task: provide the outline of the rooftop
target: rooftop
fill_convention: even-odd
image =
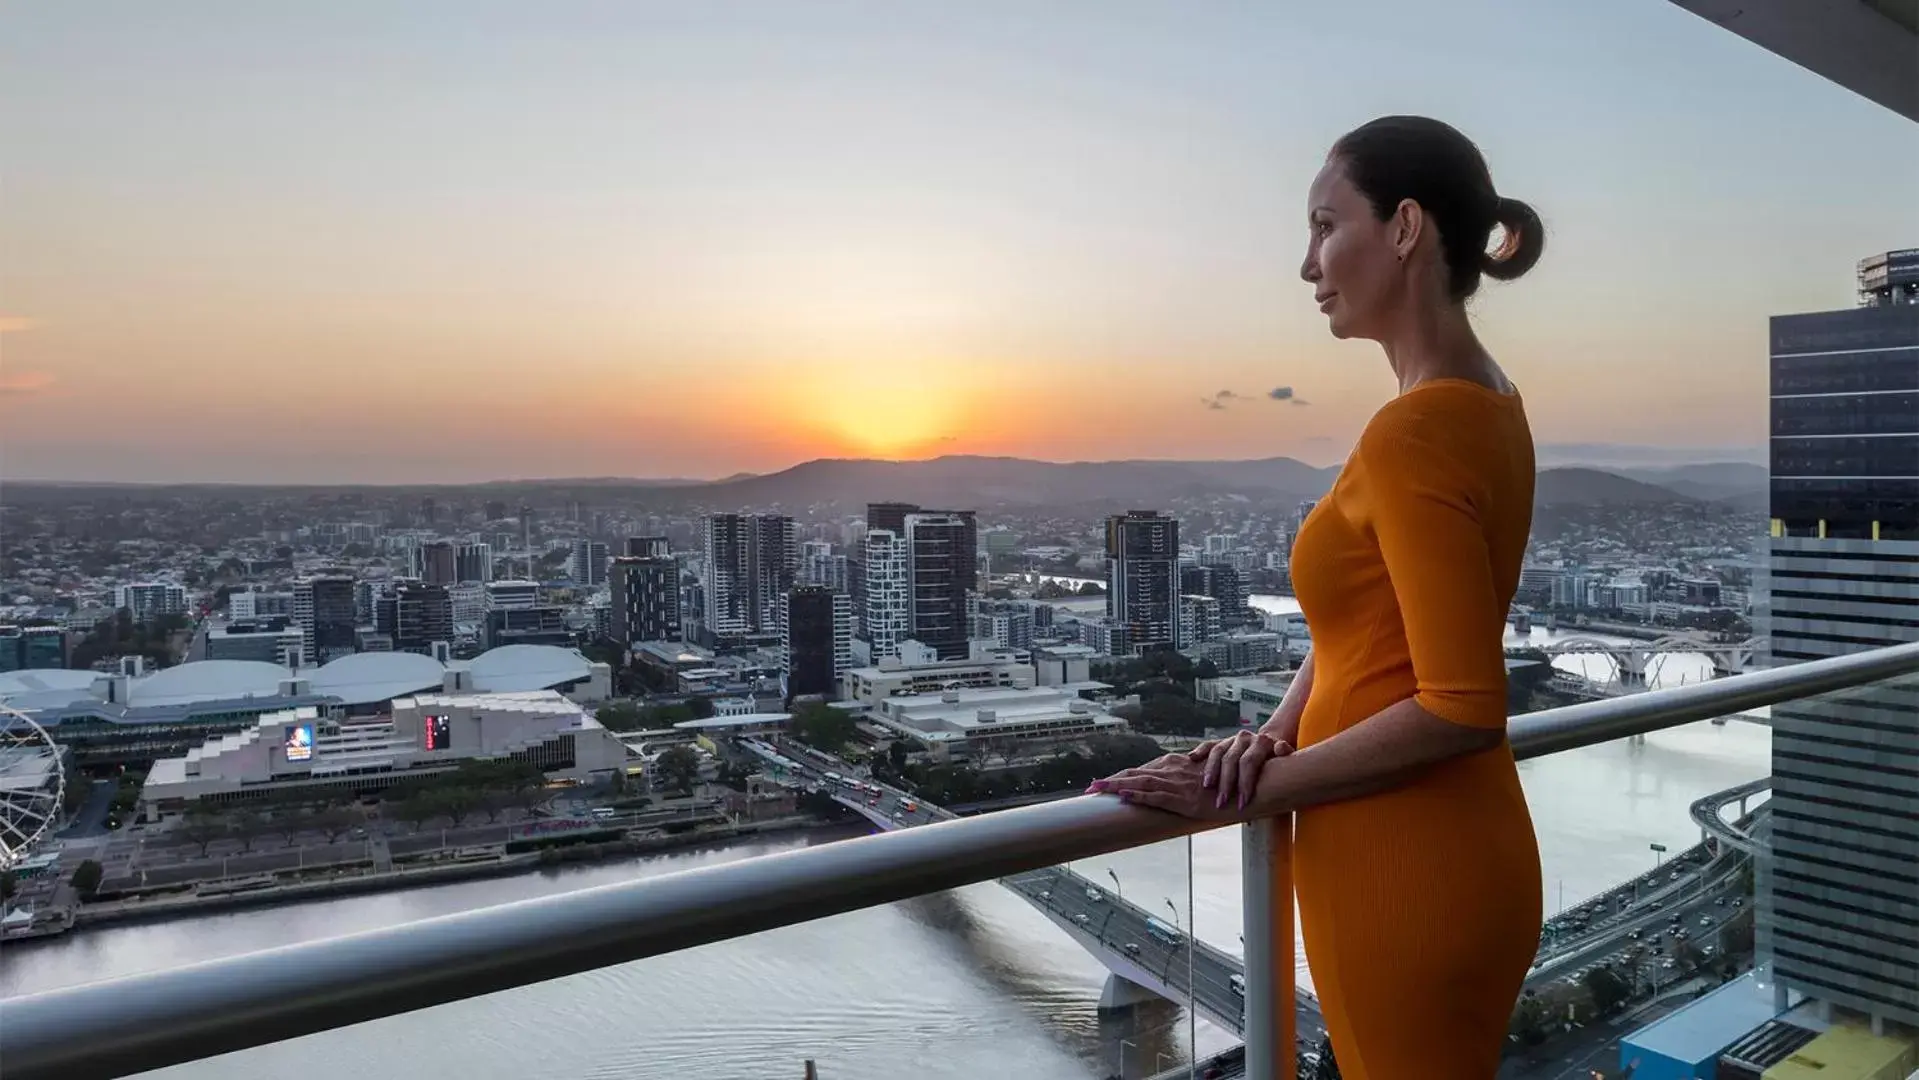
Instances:
[[[675,723],[673,729],[694,731],[719,730],[787,723],[793,714],[782,712],[764,712],[725,716],[718,716]]]
[[[1774,1019],[1776,1014],[1769,991],[1760,989],[1752,973],[1748,972],[1687,1006],[1627,1036],[1621,1043],[1679,1061],[1698,1062],[1716,1056],[1743,1036]]]

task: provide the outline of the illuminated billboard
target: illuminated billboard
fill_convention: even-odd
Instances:
[[[289,762],[303,762],[311,759],[314,751],[314,727],[309,724],[301,724],[288,729],[284,745],[285,758]]]
[[[450,725],[448,717],[441,715],[426,715],[422,720],[426,751],[448,750],[450,742]]]

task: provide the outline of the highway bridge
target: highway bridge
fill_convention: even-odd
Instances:
[[[1235,1034],[1244,1033],[1243,998],[1237,984],[1245,969],[1241,959],[1199,940],[1182,927],[1169,938],[1153,933],[1148,921],[1165,922],[1111,890],[1062,866],[1045,868],[1001,879],[1000,884],[1026,900],[1101,961],[1111,973],[1101,997],[1101,1008],[1121,1008],[1155,996],[1176,1002],[1190,1002],[1193,1009],[1211,1022]],[[910,827],[957,818],[950,811],[883,784],[860,777],[861,788],[828,782],[828,773],[847,779],[855,772],[848,764],[788,741],[776,746],[755,740],[742,740],[742,745],[786,777],[813,785],[882,830]],[[1316,1000],[1310,993],[1299,990],[1297,1033],[1303,1043],[1315,1042],[1325,1031]]]
[[[1643,941],[1643,955],[1631,978],[1656,985],[1679,975],[1665,947],[1678,930],[1705,938],[1744,905],[1742,875],[1748,859],[1747,849],[1732,843],[1716,847],[1703,842],[1666,860],[1664,864],[1550,919],[1526,986],[1538,990],[1557,980],[1579,980],[1591,967],[1614,960]],[[1243,960],[1180,931],[1170,942],[1148,928],[1153,915],[1113,891],[1064,867],[1049,867],[1001,879],[1000,884],[1021,896],[1098,958],[1111,972],[1100,1006],[1117,1008],[1139,1001],[1148,993],[1176,1002],[1190,1002],[1196,1012],[1228,1031],[1244,1034],[1243,1000],[1234,982],[1244,971]],[[788,779],[817,787],[879,828],[888,830],[951,820],[958,815],[898,790],[862,777],[858,788],[828,782],[828,773],[850,778],[855,770],[845,763],[787,740],[777,747],[753,739],[742,744]],[[1318,1043],[1326,1029],[1315,997],[1299,989],[1298,1037],[1303,1050]],[[1717,819],[1719,806],[1746,799],[1765,786],[1762,780],[1700,799]],[[1717,840],[1723,830],[1743,837],[1757,828],[1763,807],[1707,834]],[[1241,1075],[1230,1051],[1207,1064],[1225,1063],[1221,1077]]]

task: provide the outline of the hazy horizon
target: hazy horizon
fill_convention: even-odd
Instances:
[[[1522,389],[1539,443],[1762,448],[1766,439],[1767,317],[1850,305],[1857,259],[1919,242],[1919,149],[1909,122],[1662,0],[1558,7],[1506,0],[1274,8],[1249,4],[752,2],[716,6],[349,1],[300,7],[203,0],[156,7],[125,1],[16,8],[0,18],[0,143],[8,155],[0,231],[0,477],[54,481],[459,484],[509,477],[726,477],[826,457],[920,459],[951,453],[1057,460],[1339,459],[1393,384],[1376,347],[1332,341],[1299,278],[1306,186],[1336,136],[1381,112],[1438,115],[1480,142],[1501,191],[1536,204],[1550,229],[1545,260],[1523,282],[1488,285],[1474,309],[1487,342]]]
[[[995,460],[1057,465],[1108,465],[1134,463],[1211,461],[1232,462],[1289,459],[1317,468],[1332,468],[1338,461],[1318,462],[1286,455],[1271,455],[1261,458],[1171,458],[1047,459],[1013,455],[951,454],[920,458],[816,457],[765,471],[749,471],[713,476],[648,476],[613,474],[518,476],[503,475],[463,481],[247,481],[186,478],[148,481],[120,480],[106,478],[81,480],[26,476],[6,478],[9,482],[50,486],[147,487],[153,486],[330,487],[474,487],[492,484],[567,483],[627,483],[694,486],[778,474],[806,465],[831,462],[856,463],[921,464],[948,459]],[[1615,444],[1542,444],[1537,445],[1539,469],[1582,467],[1597,469],[1658,471],[1703,466],[1743,465],[1764,469],[1764,447],[1677,448]]]

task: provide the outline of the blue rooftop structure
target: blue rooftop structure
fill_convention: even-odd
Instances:
[[[1717,1061],[1720,1055],[1743,1036],[1777,1017],[1770,991],[1760,988],[1750,972],[1621,1040],[1620,1068],[1631,1069],[1634,1080],[1716,1080]]]

